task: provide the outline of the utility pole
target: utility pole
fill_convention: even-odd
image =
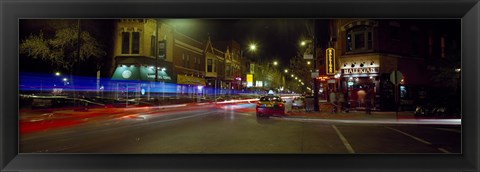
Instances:
[[[160,20],[156,19],[156,24],[155,41],[155,54],[154,52],[155,58],[155,85],[157,84],[158,80],[158,58],[159,54],[158,43],[158,34],[159,26],[158,28],[159,22],[159,21]]]
[[[316,23],[314,18],[313,20],[313,58],[314,72],[317,72],[317,65],[316,48]],[[313,85],[314,93],[314,111],[319,111],[319,106],[318,101],[319,103],[318,96],[318,87],[317,78],[313,78],[313,82],[314,86]]]

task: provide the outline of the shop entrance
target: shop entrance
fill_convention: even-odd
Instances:
[[[343,83],[346,87],[347,88],[348,100],[350,104],[350,108],[352,109],[356,109],[363,110],[367,107],[367,105],[373,109],[375,109],[376,105],[376,100],[378,87],[378,83],[379,82],[375,81],[375,77],[370,78],[368,77],[361,77],[357,78],[349,78]]]
[[[138,84],[126,83],[117,83],[116,99],[121,100],[125,100],[134,99],[139,97],[139,88]]]

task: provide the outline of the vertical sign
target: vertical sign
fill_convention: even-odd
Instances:
[[[253,85],[253,74],[248,74],[246,75],[247,87],[252,87]]]
[[[336,74],[335,57],[335,49],[331,48],[327,48],[326,51],[326,74],[329,75],[334,75]]]

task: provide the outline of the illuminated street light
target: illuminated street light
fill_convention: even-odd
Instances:
[[[310,65],[312,63],[309,61],[307,61],[307,64]]]
[[[255,51],[257,47],[255,44],[250,44],[249,48],[251,51]]]
[[[56,76],[60,76],[62,74],[60,72],[56,72],[55,74]]]
[[[303,46],[304,46],[308,43],[311,43],[313,41],[309,40],[303,40],[305,41],[301,41],[300,45]]]
[[[65,82],[69,80],[67,78],[63,78],[64,83]]]
[[[285,69],[284,72],[287,73],[288,73],[288,69]]]
[[[275,60],[273,63],[274,66],[277,66],[278,64],[277,60],[276,62]]]
[[[294,76],[292,73],[291,77],[293,78]]]

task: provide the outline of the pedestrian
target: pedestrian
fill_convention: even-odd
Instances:
[[[332,90],[329,95],[330,102],[333,106],[333,110],[332,110],[335,114],[336,112],[336,104],[337,102],[336,93]]]
[[[345,111],[342,109],[344,109],[343,105],[345,100],[344,98],[344,94],[343,93],[339,91],[338,93],[337,91],[338,104],[338,108],[339,106],[340,111]]]
[[[349,112],[350,102],[348,90],[344,92],[344,97],[345,103],[344,101],[345,105],[344,103],[345,111],[347,113]]]
[[[367,91],[365,95],[365,110],[366,114],[369,114],[370,116],[371,112],[371,102],[372,94],[370,90],[367,90]]]

